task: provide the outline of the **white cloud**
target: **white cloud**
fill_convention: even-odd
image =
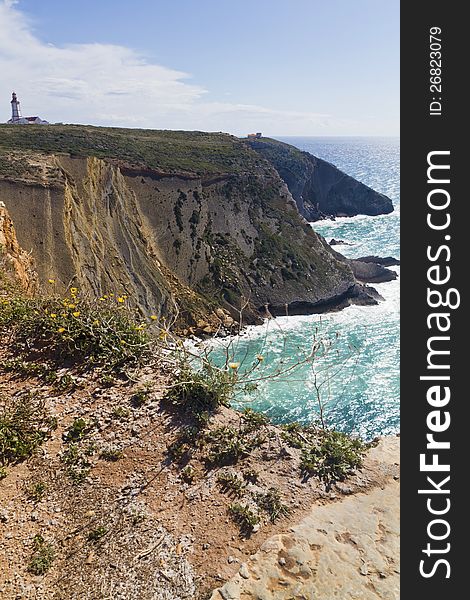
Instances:
[[[338,128],[351,127],[351,122],[342,122],[327,115],[302,112],[276,110],[256,105],[212,102],[208,91],[193,82],[188,74],[149,62],[144,56],[125,46],[106,44],[72,44],[60,47],[40,41],[34,34],[27,18],[19,9],[17,0],[0,0],[0,120],[5,121],[9,118],[9,98],[13,89],[18,93],[24,116],[36,114],[52,122],[67,122],[138,127],[192,129],[227,131],[237,134],[258,130],[280,135],[303,135],[329,133]]]

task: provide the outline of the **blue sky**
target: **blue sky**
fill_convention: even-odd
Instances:
[[[5,121],[9,115],[8,96],[14,88],[20,97],[24,114],[37,114],[52,121],[79,122],[106,125],[227,131],[239,135],[256,129],[270,135],[397,135],[399,130],[399,0],[112,0],[65,2],[61,0],[0,0],[0,96],[5,97]]]

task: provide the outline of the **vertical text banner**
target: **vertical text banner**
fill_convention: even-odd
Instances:
[[[469,51],[466,47],[467,27],[461,3],[429,1],[421,4],[402,2],[401,7],[401,306],[401,448],[402,455],[401,538],[401,599],[451,599],[467,596],[465,576],[468,568],[463,542],[469,533],[470,509],[470,485],[464,490],[464,480],[469,481],[467,463],[470,456],[470,433],[467,415],[468,393],[463,386],[464,372],[470,372],[468,361],[470,326],[466,317],[467,303],[463,287],[464,273],[469,271],[469,253],[470,233],[467,229],[470,201],[469,193],[463,186],[464,177],[470,175],[470,166],[463,165],[470,152],[463,149],[464,131],[470,130],[462,104],[467,103]]]

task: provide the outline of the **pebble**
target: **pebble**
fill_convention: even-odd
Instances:
[[[237,558],[232,556],[231,554],[230,556],[228,556],[227,561],[230,565],[231,564],[234,562],[239,562]]]
[[[249,571],[246,563],[242,563],[239,570],[239,573],[242,578],[247,579],[250,577]]]

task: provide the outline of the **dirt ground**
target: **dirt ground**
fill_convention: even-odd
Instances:
[[[312,508],[339,502],[346,496],[385,486],[397,472],[397,465],[367,457],[363,467],[345,481],[329,488],[316,478],[301,478],[300,451],[286,444],[278,427],[261,425],[262,442],[247,456],[228,466],[208,466],[195,447],[183,461],[168,450],[188,424],[188,416],[177,411],[164,400],[167,376],[149,365],[133,375],[132,381],[108,381],[96,374],[86,375],[63,371],[73,379],[73,390],[64,392],[34,377],[21,377],[0,369],[0,401],[5,405],[27,393],[43,400],[47,411],[58,419],[58,427],[31,459],[6,468],[7,474],[0,482],[0,597],[5,600],[108,599],[155,599],[176,600],[209,598],[212,591],[234,576],[268,539],[293,527],[309,514]],[[230,516],[229,507],[234,503],[251,503],[253,498],[272,488],[278,491],[287,512],[273,523],[265,513],[252,533],[245,534]],[[54,558],[44,575],[30,573],[31,560],[37,555],[34,538],[39,535],[52,553]],[[242,476],[247,472],[256,473],[255,480],[246,481],[240,497],[222,487],[218,478],[221,473]],[[241,415],[225,407],[211,419],[209,428],[226,427],[241,429]],[[72,442],[65,437],[77,419],[83,419],[88,426],[73,443],[79,453],[73,464],[67,462]]]

